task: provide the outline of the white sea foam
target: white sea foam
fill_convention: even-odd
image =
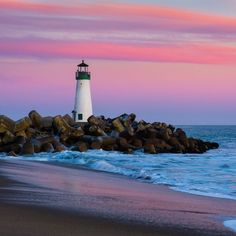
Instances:
[[[102,161],[98,161],[91,164],[90,165],[91,168],[94,169],[103,171],[115,173],[119,173],[121,172],[120,168],[118,168],[112,165],[105,161],[101,160]]]
[[[226,220],[228,221],[224,221],[224,226],[231,229],[232,231],[236,232],[236,220]]]
[[[192,194],[197,195],[209,197],[221,198],[226,199],[236,200],[236,196],[230,196],[226,194],[218,193],[205,192],[198,190],[192,190],[188,188],[189,189],[186,189],[178,187],[169,187],[172,189],[178,191]]]

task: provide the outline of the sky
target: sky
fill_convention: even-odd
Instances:
[[[178,125],[187,124],[216,124],[223,125],[236,124],[236,0],[230,0],[121,0],[83,0],[0,0],[0,114],[4,114],[16,120],[28,114],[30,110],[35,109],[43,115],[51,115],[71,113],[74,105],[75,89],[75,70],[83,58],[89,66],[92,77],[91,84],[94,114],[114,117],[124,113],[136,113],[138,118],[150,121],[160,121]]]

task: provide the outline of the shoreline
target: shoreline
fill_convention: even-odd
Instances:
[[[10,158],[5,155],[6,159],[0,159],[0,161],[9,161],[13,160],[28,161],[39,163],[42,163],[50,165],[54,165],[76,169],[81,169],[90,171],[94,172],[98,172],[106,174],[117,175],[123,178],[124,177],[128,179],[130,179],[141,182],[142,183],[154,185],[167,187],[169,189],[175,192],[178,192],[186,194],[190,194],[196,196],[201,196],[205,197],[223,199],[227,200],[232,200],[236,201],[236,198],[227,195],[215,193],[205,193],[198,190],[194,191],[190,190],[185,190],[177,187],[170,184],[158,183],[154,183],[149,181],[144,178],[137,178],[119,172],[115,172],[106,170],[93,168],[83,165],[76,163],[66,162],[65,160],[67,159],[63,159],[63,161],[57,160],[43,160],[37,159],[34,157],[18,157],[15,159],[14,157]]]
[[[118,227],[124,229],[123,235],[131,229],[140,233],[135,235],[167,235],[200,235],[236,235],[236,234],[223,226],[224,220],[236,218],[236,205],[234,200],[207,197],[179,192],[170,189],[166,186],[153,185],[133,180],[121,175],[96,171],[78,167],[53,163],[47,163],[17,160],[7,161],[0,160],[0,189],[1,193],[0,204],[0,209],[7,212],[7,208],[12,212],[11,217],[14,216],[13,212],[20,208],[34,215],[33,218],[44,221],[39,213],[43,208],[52,217],[51,220],[56,222],[60,221],[60,216],[57,217],[57,212],[61,212],[61,218],[65,213],[73,221],[85,219],[105,224],[107,231],[113,223]],[[4,227],[1,222],[0,232]],[[97,229],[106,230],[99,226]],[[70,235],[76,235],[72,231]],[[87,234],[89,235],[100,235],[98,234]],[[104,231],[102,235],[107,235]]]
[[[90,167],[80,165],[78,164],[74,164],[65,162],[55,161],[45,161],[35,160],[31,160],[29,161],[48,164],[71,168],[76,169],[80,169],[95,172],[101,173],[114,175],[122,178],[126,178],[128,180],[132,180],[137,181],[142,183],[147,184],[153,185],[166,188],[172,191],[181,193],[186,194],[194,195],[195,196],[199,196],[203,197],[220,199],[225,200],[229,200],[236,201],[236,198],[229,197],[228,195],[219,195],[221,194],[216,195],[205,193],[207,194],[202,194],[198,191],[194,192],[195,191],[188,191],[180,190],[182,189],[176,187],[172,187],[171,185],[160,183],[156,183],[150,182],[144,179],[131,177],[130,176],[119,173],[111,172],[103,170],[88,168]]]

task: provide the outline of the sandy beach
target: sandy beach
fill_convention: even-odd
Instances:
[[[199,196],[172,191],[168,187],[144,183],[118,175],[84,169],[72,166],[53,163],[32,162],[13,159],[9,161],[0,161],[0,235],[95,235],[193,235],[236,235],[231,231],[223,226],[223,221],[229,219],[236,218],[236,204],[234,200],[229,200]]]

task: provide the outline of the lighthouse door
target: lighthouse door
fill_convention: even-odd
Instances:
[[[78,114],[78,120],[83,120],[83,114]]]

